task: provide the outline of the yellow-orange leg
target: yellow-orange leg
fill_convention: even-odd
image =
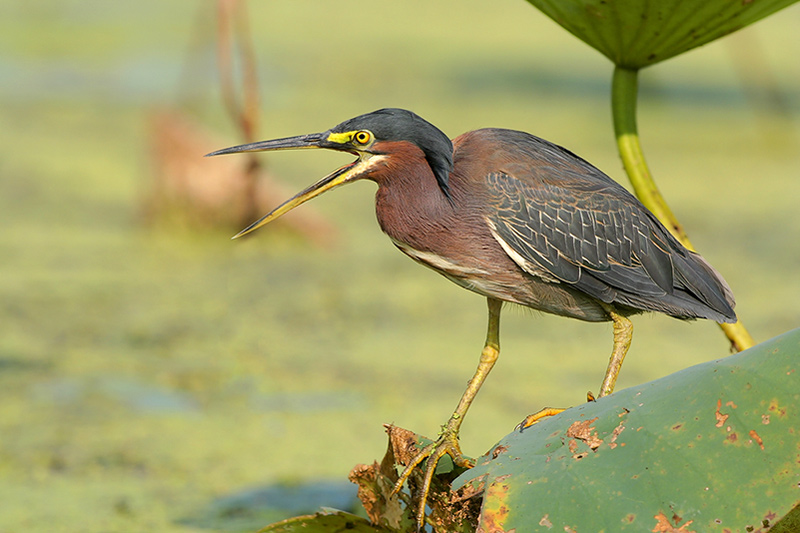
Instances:
[[[603,397],[613,392],[617,378],[623,362],[631,343],[633,331],[633,325],[631,321],[624,316],[618,313],[610,306],[605,306],[607,311],[613,322],[614,341],[612,354],[599,392],[599,397]]]
[[[612,393],[624,359],[629,349],[632,340],[633,326],[631,321],[617,312],[609,305],[604,306],[613,322],[614,344],[612,353],[598,398]],[[528,416],[517,426],[522,430],[527,428],[547,417],[557,415],[566,409],[548,407]],[[590,390],[587,394],[587,402],[596,401],[593,394]]]
[[[417,525],[421,528],[424,522],[426,502],[433,476],[438,462],[445,454],[450,455],[457,466],[470,468],[475,465],[462,455],[458,441],[458,433],[464,417],[476,395],[495,363],[499,355],[499,321],[502,302],[492,298],[488,298],[489,319],[485,346],[481,354],[479,365],[460,400],[456,409],[439,435],[436,441],[422,449],[406,466],[395,485],[392,494],[399,492],[405,482],[413,471],[424,459],[428,458],[425,471],[420,502],[416,517]]]

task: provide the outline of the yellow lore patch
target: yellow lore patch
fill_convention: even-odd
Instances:
[[[349,131],[351,132],[336,133],[332,133],[328,136],[327,140],[334,143],[343,144],[349,143],[351,141],[354,134],[358,132],[355,131]]]

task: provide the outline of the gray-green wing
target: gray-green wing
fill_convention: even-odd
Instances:
[[[713,269],[698,256],[684,249],[634,197],[600,172],[588,177],[568,169],[559,169],[559,178],[569,184],[569,188],[558,185],[559,179],[540,179],[527,176],[524,181],[504,172],[491,173],[486,179],[494,209],[487,219],[497,240],[520,267],[532,274],[566,283],[606,303],[618,302],[635,308],[660,311],[682,317],[700,316],[727,321],[734,317],[730,292]]]

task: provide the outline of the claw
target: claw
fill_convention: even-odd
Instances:
[[[557,415],[565,410],[564,408],[558,408],[546,407],[535,413],[528,416],[516,427],[521,431],[535,424],[544,418]]]
[[[440,459],[446,455],[450,456],[457,467],[470,468],[474,467],[474,461],[464,456],[461,452],[458,442],[457,430],[446,426],[436,441],[427,445],[411,459],[399,477],[393,488],[392,495],[397,494],[414,470],[418,466],[427,458],[424,473],[423,483],[421,488],[419,505],[415,516],[418,530],[424,525],[426,505],[433,477]]]

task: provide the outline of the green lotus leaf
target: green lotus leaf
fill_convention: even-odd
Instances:
[[[605,55],[618,66],[631,69],[638,69],[665,60],[745,27],[797,1],[793,0],[661,0],[656,1],[638,0],[527,0],[570,32]]]
[[[733,356],[695,366],[650,383],[628,389],[566,411],[523,430],[511,433],[454,482],[454,489],[470,484],[472,489],[484,492],[478,531],[589,531],[596,532],[661,531],[665,532],[790,531],[800,520],[800,328]]]

